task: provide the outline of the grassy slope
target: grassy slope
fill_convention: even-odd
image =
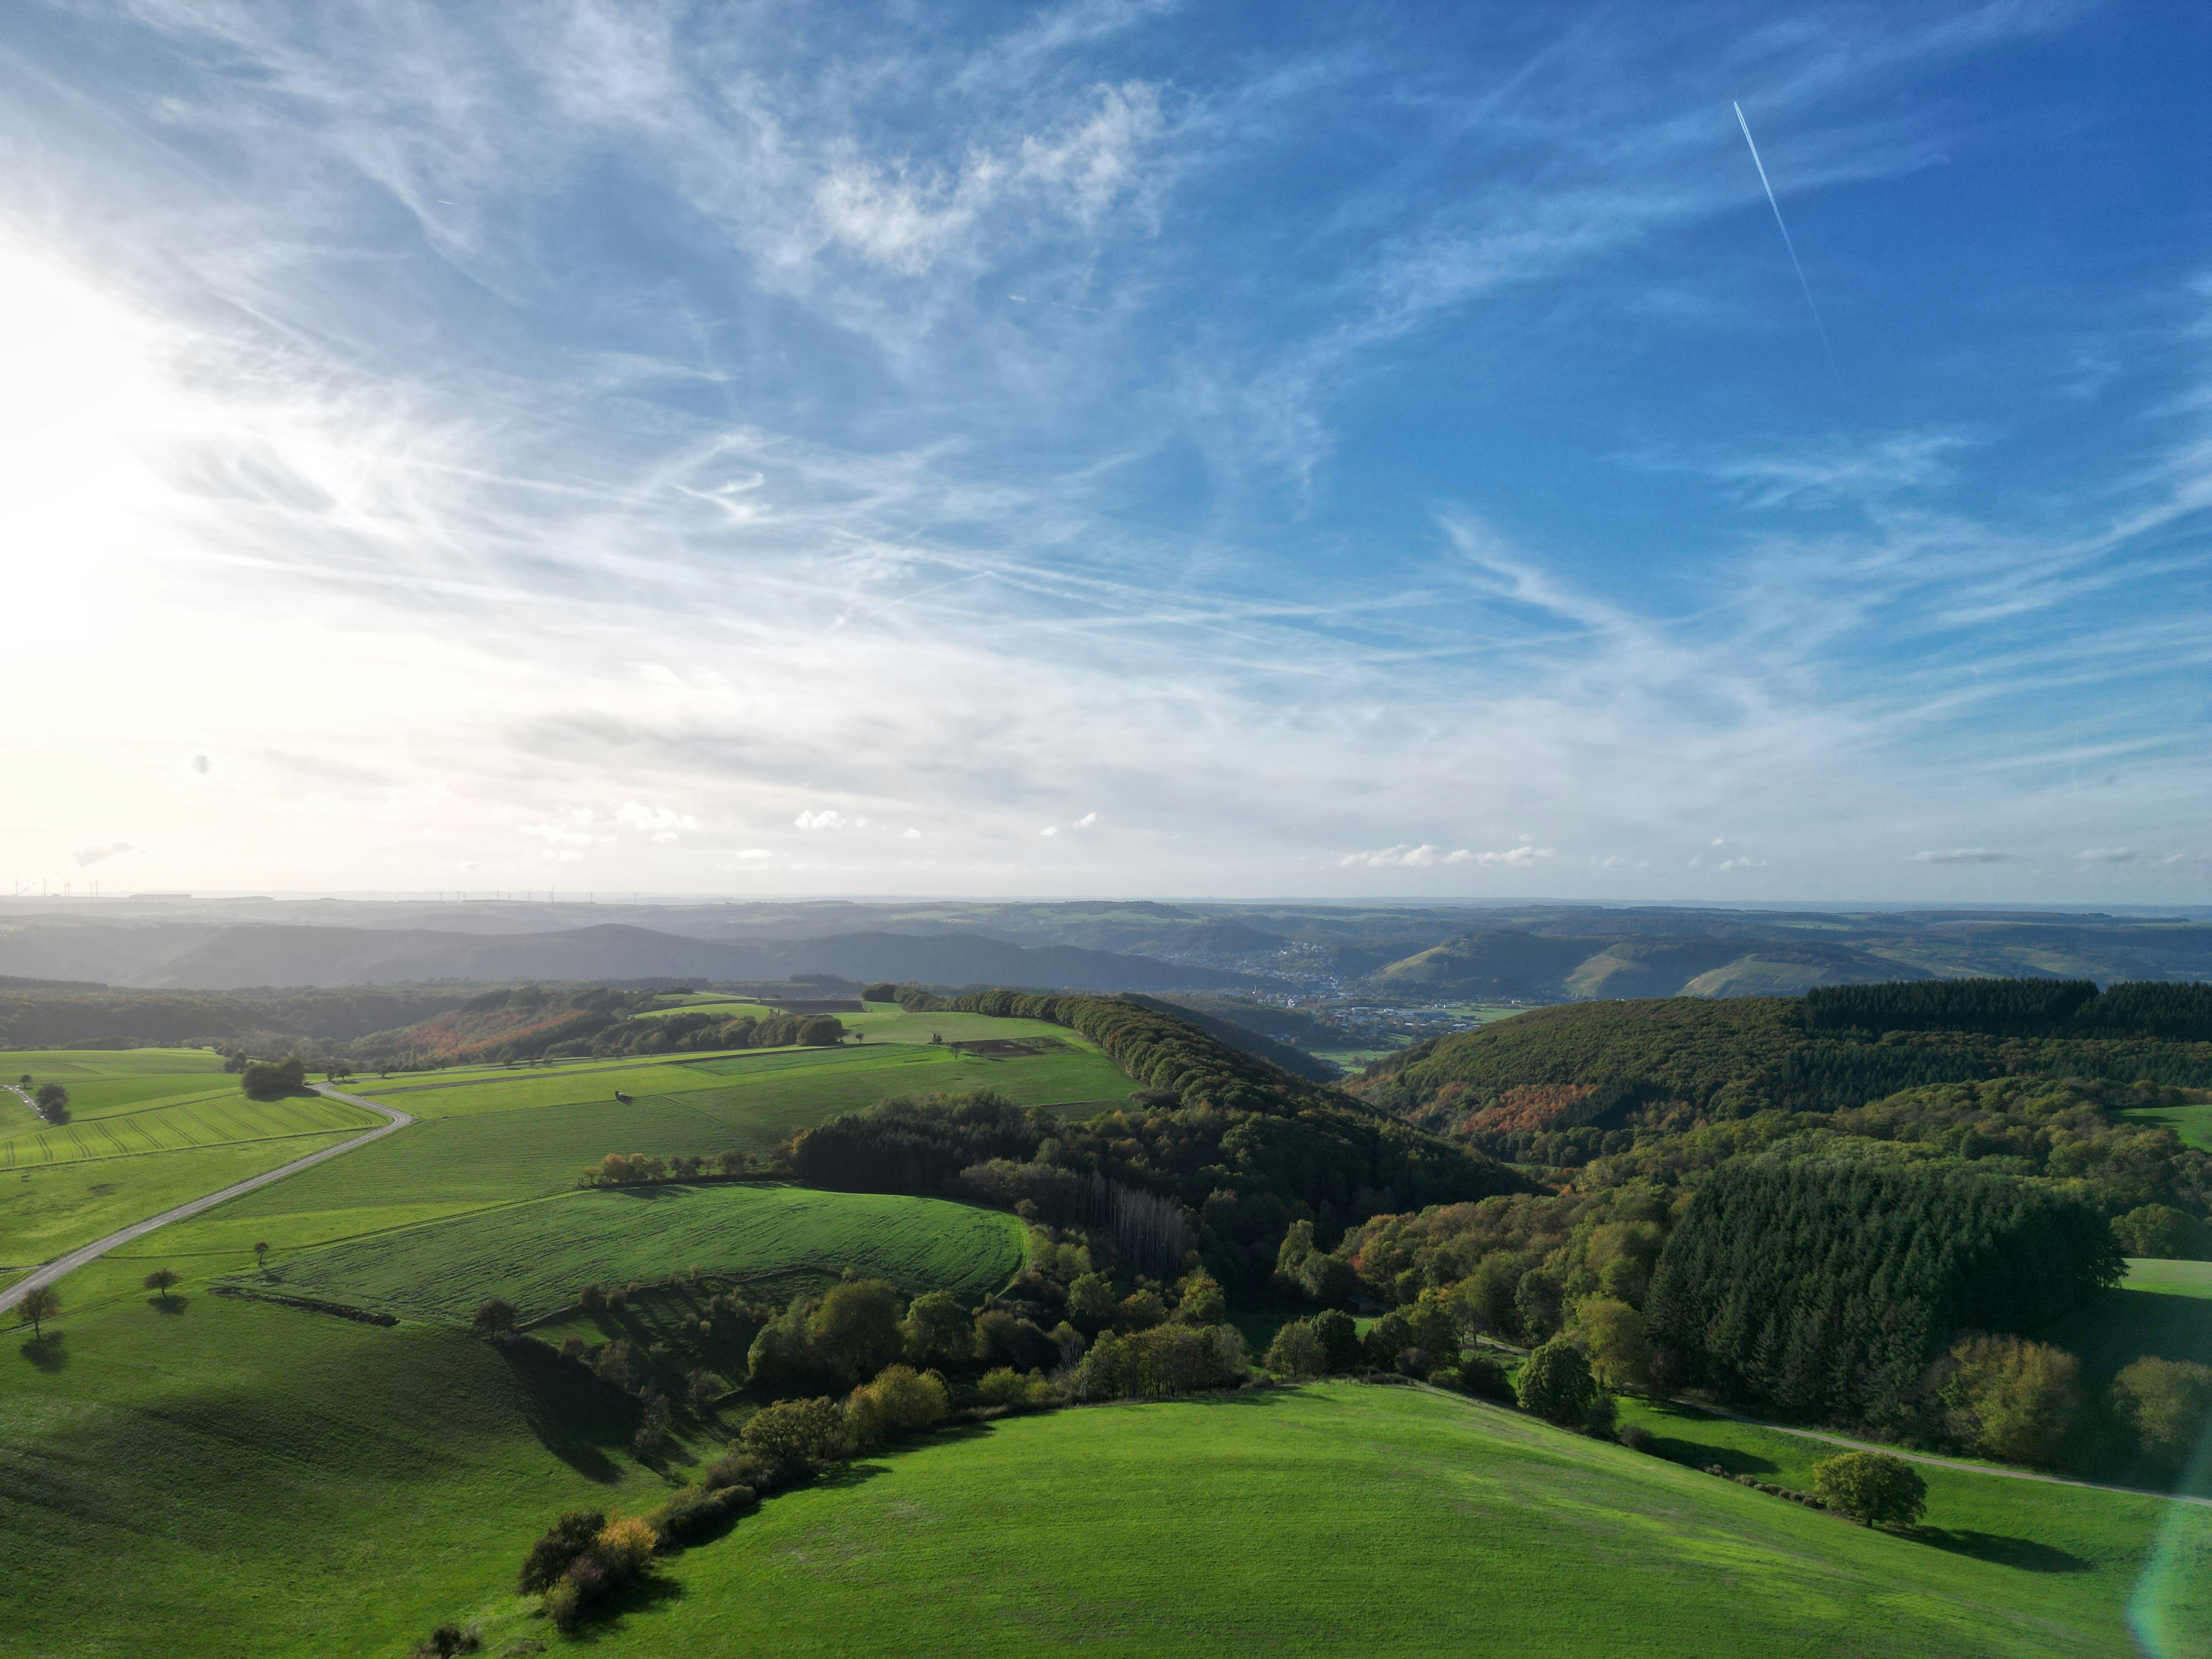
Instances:
[[[773,1504],[720,1541],[686,1553],[665,1569],[673,1588],[655,1605],[627,1613],[597,1645],[610,1655],[722,1656],[739,1627],[748,1649],[781,1653],[1032,1652],[1063,1646],[1103,1652],[1605,1654],[1610,1656],[2068,1656],[2133,1654],[2121,1609],[2166,1504],[1963,1475],[1939,1477],[1933,1523],[1949,1529],[1943,1545],[1876,1534],[1659,1460],[1547,1428],[1498,1409],[1431,1393],[1338,1385],[1216,1401],[1071,1412],[928,1442]],[[2209,1653],[2203,1623],[2178,1656]],[[2212,1533],[2209,1518],[2190,1522],[2192,1548]]]
[[[484,1297],[505,1295],[531,1320],[568,1304],[583,1281],[652,1280],[697,1266],[718,1279],[780,1277],[806,1268],[833,1277],[843,1267],[890,1279],[909,1293],[945,1287],[970,1300],[1005,1284],[1023,1261],[1023,1225],[1012,1215],[933,1199],[814,1191],[788,1186],[664,1186],[629,1191],[576,1192],[334,1246],[240,1277],[238,1282],[423,1319],[465,1323]]]
[[[222,1298],[187,1295],[165,1314],[137,1296],[77,1318],[41,1365],[19,1359],[11,1334],[0,1399],[0,1534],[9,1537],[8,1595],[0,1604],[0,1652],[28,1659],[137,1659],[139,1655],[402,1655],[440,1619],[511,1604],[511,1575],[530,1539],[563,1507],[647,1508],[665,1488],[628,1452],[636,1406],[580,1378],[520,1373],[483,1345],[426,1327],[382,1328]]]
[[[182,1152],[25,1169],[0,1174],[0,1285],[13,1280],[15,1269],[25,1270],[144,1218],[343,1140],[344,1133],[314,1137],[247,1142]]]
[[[360,1107],[305,1094],[256,1101],[234,1088],[167,1102],[112,1107],[104,1115],[78,1117],[64,1125],[19,1132],[0,1138],[0,1170],[188,1150],[191,1148],[368,1128],[382,1120]]]

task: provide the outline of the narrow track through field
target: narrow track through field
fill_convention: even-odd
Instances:
[[[363,1097],[345,1093],[326,1085],[312,1085],[319,1094],[371,1110],[389,1121],[366,1133],[177,1206],[58,1257],[0,1292],[0,1313],[14,1307],[33,1289],[52,1283],[114,1249],[155,1231],[386,1136],[416,1120],[410,1114]]]

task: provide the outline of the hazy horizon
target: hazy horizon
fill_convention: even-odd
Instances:
[[[90,1],[15,8],[0,24],[0,442],[14,668],[0,876],[127,890],[677,892],[767,900],[860,893],[1386,902],[2177,908],[2211,902],[2212,202],[2202,176],[2212,13],[2089,3],[1401,13],[1098,0],[1035,8],[333,7]]]

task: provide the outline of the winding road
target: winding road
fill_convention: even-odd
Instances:
[[[112,1250],[161,1228],[382,1138],[414,1121],[412,1115],[367,1098],[347,1094],[326,1085],[313,1085],[316,1093],[368,1109],[389,1121],[362,1134],[160,1213],[68,1253],[39,1267],[26,1279],[0,1291],[0,1314],[10,1310],[34,1288],[51,1284]]]

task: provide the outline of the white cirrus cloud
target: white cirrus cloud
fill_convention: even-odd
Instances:
[[[2091,864],[2125,864],[2141,861],[2145,856],[2130,847],[2085,848],[2075,854],[2077,861]]]
[[[1913,862],[1933,865],[1957,865],[1985,864],[2008,860],[2016,855],[1978,847],[1918,851],[1911,856]]]
[[[1723,872],[1740,869],[1754,869],[1769,867],[1771,861],[1746,856],[1740,856],[1723,860],[1718,866],[1718,870]]]
[[[1517,867],[1528,866],[1555,855],[1555,849],[1537,847],[1526,842],[1510,849],[1477,852],[1465,848],[1455,850],[1444,861],[1449,864],[1472,864],[1479,866]]]
[[[74,855],[76,863],[80,866],[93,865],[117,856],[139,852],[143,850],[126,842],[116,842],[112,843],[78,848]]]
[[[1097,824],[1100,815],[1094,810],[1074,821],[1073,827],[1077,829],[1088,829]]]
[[[1059,832],[1057,826],[1047,826],[1041,829],[1038,833],[1042,837],[1049,837],[1055,836]]]

